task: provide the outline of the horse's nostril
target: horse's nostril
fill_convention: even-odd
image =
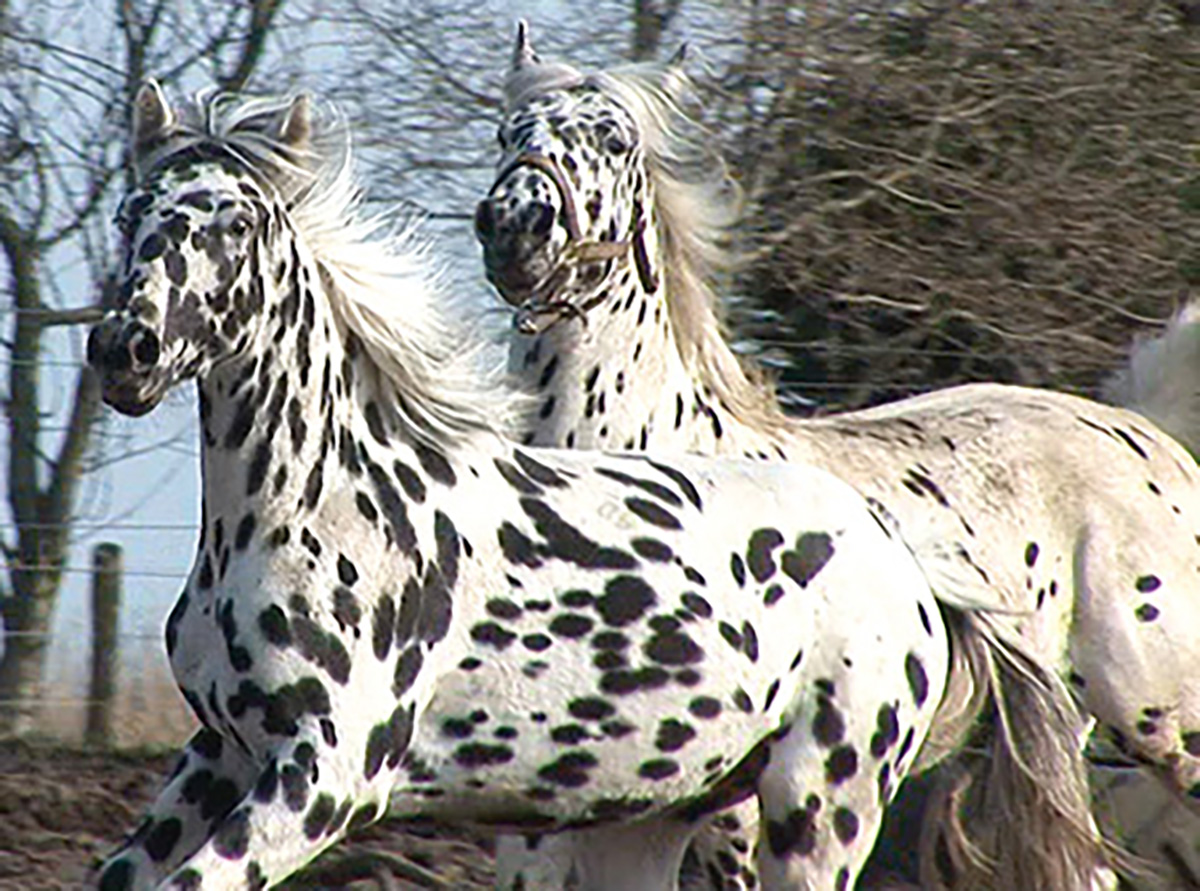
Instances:
[[[94,368],[98,368],[101,363],[102,357],[102,348],[101,346],[98,327],[93,327],[88,336],[86,347],[86,358],[88,365]]]
[[[477,236],[483,239],[491,238],[495,231],[495,218],[490,199],[484,199],[478,203],[475,214],[474,223]]]
[[[158,336],[153,331],[143,328],[133,332],[128,341],[128,348],[133,358],[140,366],[145,367],[153,366],[159,359],[161,350]]]
[[[87,340],[87,361],[97,371],[118,372],[128,370],[130,363],[130,354],[125,341],[120,335],[120,327],[111,320],[107,319],[92,329]]]
[[[555,219],[555,210],[550,204],[541,204],[532,226],[532,233],[537,236],[544,236],[550,231]]]

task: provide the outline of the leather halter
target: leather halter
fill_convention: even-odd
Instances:
[[[544,173],[554,184],[563,202],[563,215],[569,239],[558,264],[517,310],[514,325],[523,334],[535,334],[546,330],[564,319],[577,318],[586,326],[586,314],[605,298],[598,295],[578,306],[566,300],[545,300],[542,295],[553,292],[563,284],[571,266],[575,266],[618,259],[628,253],[632,247],[639,276],[650,291],[656,290],[657,284],[649,274],[643,235],[646,223],[640,212],[635,217],[632,228],[632,238],[614,241],[589,240],[584,238],[570,184],[558,163],[552,158],[540,153],[522,152],[500,171],[489,194],[514,171],[520,167],[530,167]],[[538,319],[544,316],[550,317],[545,326],[539,326]]]

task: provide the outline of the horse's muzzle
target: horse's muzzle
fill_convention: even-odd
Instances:
[[[158,366],[162,351],[160,338],[157,333],[143,323],[126,321],[115,315],[111,315],[92,329],[87,340],[87,362],[100,376],[103,400],[119,412],[133,416],[145,415],[160,403],[164,392]]]
[[[549,162],[537,155],[522,154],[499,175],[488,195],[477,204],[474,220],[475,235],[482,245],[486,276],[508,303],[519,306],[542,289],[543,284],[560,264],[562,251],[577,235],[578,226],[568,191],[564,191],[565,184],[550,171]]]

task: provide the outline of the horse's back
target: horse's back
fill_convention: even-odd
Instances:
[[[970,385],[867,410],[795,425],[799,455],[819,451],[821,464],[884,501],[906,531],[918,528],[956,538],[989,580],[993,606],[1014,611],[1010,620],[1049,658],[1069,658],[1069,681],[1088,709],[1144,755],[1172,765],[1179,788],[1200,791],[1200,696],[1191,667],[1200,662],[1200,597],[1196,596],[1200,524],[1200,472],[1190,454],[1176,441],[1134,412],[1065,394],[999,385]],[[1069,641],[1065,655],[1054,641]]]

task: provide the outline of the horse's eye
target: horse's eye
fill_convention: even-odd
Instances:
[[[611,123],[602,123],[597,129],[599,142],[603,149],[611,154],[619,155],[627,153],[631,147],[630,141],[625,136],[618,127]]]
[[[250,219],[247,215],[240,215],[235,217],[228,223],[227,228],[228,233],[236,238],[244,238],[249,234],[252,228],[252,223]]]

